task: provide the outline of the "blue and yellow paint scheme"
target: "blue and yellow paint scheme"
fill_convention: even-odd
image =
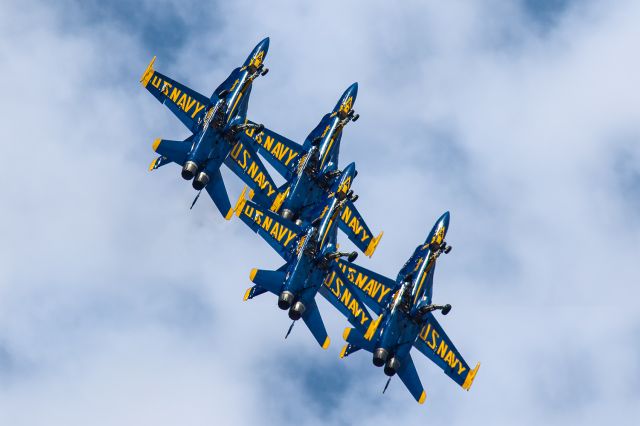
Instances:
[[[360,329],[364,329],[371,317],[366,307],[357,295],[344,285],[349,279],[343,274],[340,258],[349,257],[351,261],[357,256],[356,252],[342,253],[338,251],[337,234],[339,217],[350,196],[350,186],[356,173],[355,164],[351,162],[342,172],[340,178],[331,186],[331,192],[316,204],[315,219],[308,224],[298,225],[248,198],[246,188],[241,195],[235,207],[236,215],[255,232],[261,236],[286,262],[283,266],[274,271],[253,269],[250,274],[250,278],[254,285],[245,292],[243,299],[247,300],[269,291],[278,297],[278,305],[281,309],[289,311],[289,316],[294,322],[301,318],[307,326],[320,346],[326,349],[330,341],[314,297],[319,293],[347,317],[351,324]]]
[[[414,347],[431,360],[464,389],[469,390],[479,368],[479,363],[472,370],[434,317],[433,312],[440,309],[445,316],[451,309],[450,305],[439,306],[432,303],[433,281],[436,260],[443,253],[448,253],[451,248],[446,245],[445,238],[449,225],[450,215],[447,211],[436,222],[424,243],[418,246],[400,271],[395,281],[354,264],[342,264],[343,275],[349,280],[345,285],[379,316],[368,321],[366,331],[360,328],[347,329],[343,335],[347,343],[340,354],[342,358],[360,349],[364,349],[372,353],[374,365],[384,368],[384,373],[390,377],[397,374],[416,400],[423,404],[426,396],[409,351]]]
[[[358,84],[354,82],[341,96],[332,111],[324,115],[319,124],[314,128],[301,145],[267,128],[258,129],[255,124],[246,130],[242,136],[247,145],[251,144],[287,182],[279,188],[279,192],[270,208],[284,217],[300,224],[306,224],[315,219],[313,215],[317,201],[328,193],[336,181],[340,179],[340,171],[338,167],[339,148],[343,130],[347,123],[358,118],[353,109],[353,105],[357,96]],[[374,236],[352,201],[348,199],[338,220],[339,227],[358,248],[367,256],[372,256],[382,236]]]
[[[193,180],[193,189],[200,190],[205,189],[225,218],[230,219],[232,215],[232,210],[219,167],[224,163],[254,191],[257,201],[272,204],[277,194],[277,189],[273,180],[252,145],[242,141],[240,136],[249,128],[260,129],[259,125],[247,123],[247,115],[248,103],[253,81],[268,71],[263,65],[269,46],[269,38],[265,38],[254,48],[241,67],[234,69],[225,81],[219,85],[209,98],[159,72],[154,69],[155,56],[141,77],[141,83],[156,99],[162,103],[187,127],[191,134],[187,139],[180,141],[156,139],[151,147],[160,155],[151,164],[149,169],[153,170],[172,162],[182,166],[182,177],[187,180]]]

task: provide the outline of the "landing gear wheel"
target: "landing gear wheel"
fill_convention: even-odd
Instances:
[[[447,315],[450,311],[452,307],[450,304],[446,304],[443,308],[442,311],[442,315]]]

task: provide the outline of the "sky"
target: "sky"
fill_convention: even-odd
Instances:
[[[0,75],[3,79],[0,124],[4,164],[0,174],[0,424],[9,425],[390,424],[597,425],[605,423],[634,424],[640,412],[640,279],[640,72],[640,3],[629,0],[553,0],[248,2],[138,1],[0,1]],[[451,211],[450,254],[439,259],[433,301],[454,305],[450,315],[438,319],[469,364],[483,363],[470,392],[465,392],[424,357],[413,356],[428,398],[419,406],[396,378],[382,396],[386,378],[361,351],[344,360],[338,359],[345,322],[324,300],[319,302],[333,344],[324,352],[302,326],[284,340],[289,321],[272,296],[242,302],[251,268],[276,269],[282,261],[237,219],[226,222],[205,197],[189,210],[194,193],[173,165],[148,173],[154,138],[179,139],[188,136],[183,126],[137,83],[149,60],[157,54],[156,68],[207,96],[248,54],[265,35],[271,38],[266,64],[272,71],[253,85],[249,117],[300,143],[352,82],[360,83],[355,108],[362,118],[344,129],[341,163],[357,162],[358,207],[374,232],[386,232],[372,260],[361,256],[359,264],[393,278],[442,212]],[[243,188],[238,178],[223,171],[232,201]]]

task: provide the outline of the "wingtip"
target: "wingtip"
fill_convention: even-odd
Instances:
[[[349,335],[351,331],[351,328],[349,327],[347,327],[343,332],[342,336],[345,341],[347,341]]]
[[[153,66],[156,60],[156,56],[153,56],[152,60],[150,62],[141,77],[140,82],[144,87],[146,87],[154,72]]]
[[[423,405],[426,399],[426,392],[423,390],[421,395],[419,399],[418,398],[418,403]]]
[[[156,164],[158,160],[158,158],[155,158],[151,163],[148,169],[148,171],[153,171],[155,168]]]
[[[161,142],[161,140],[162,139],[158,138],[156,139],[155,139],[152,145],[152,150],[153,148],[154,152],[157,152],[157,150]]]
[[[341,359],[344,358],[349,345],[348,343],[343,346],[339,355],[339,356]]]
[[[327,336],[323,344],[322,345],[322,349],[326,350],[329,347],[330,343],[330,338]]]
[[[243,301],[247,301],[249,298],[252,288],[252,286],[245,291],[243,298]]]
[[[258,269],[257,268],[253,268],[250,272],[250,276],[249,277],[252,282],[253,282],[256,275],[258,271]]]
[[[472,384],[478,371],[480,366],[480,362],[478,362],[476,366],[473,370],[469,371],[462,386],[465,390],[469,391]]]
[[[380,232],[380,234],[376,237],[371,240],[364,254],[369,257],[372,257],[384,233],[385,232]]]
[[[232,218],[234,211],[234,209],[232,208],[230,208],[225,216],[225,220],[230,220]]]
[[[241,213],[247,200],[246,200],[245,196],[247,189],[246,185],[239,197],[233,210],[236,214],[239,217]]]

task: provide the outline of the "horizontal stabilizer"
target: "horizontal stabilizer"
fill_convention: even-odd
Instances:
[[[348,343],[353,346],[364,349],[372,353],[374,349],[374,343],[366,339],[362,333],[358,330],[354,328],[346,328],[343,333],[343,339]]]
[[[402,359],[400,367],[397,373],[399,377],[415,399],[421,404],[423,404],[426,398],[426,393],[422,385],[414,364],[410,354],[408,354]]]
[[[317,305],[314,299],[310,299],[306,304],[306,308],[302,316],[303,320],[318,343],[323,349],[327,349],[330,343],[328,335]]]
[[[210,181],[205,187],[207,192],[222,215],[227,221],[232,217],[233,213],[223,180],[219,169],[211,171],[207,171],[210,173]]]
[[[286,272],[282,271],[277,271],[253,269],[250,274],[250,280],[255,284],[271,292],[276,295],[280,295],[284,281],[285,281]]]
[[[152,146],[155,152],[166,159],[162,161],[163,163],[172,162],[179,164],[181,166],[183,165],[190,150],[192,145],[192,136],[183,141],[159,139],[155,140]],[[159,167],[164,164],[160,164],[153,167],[154,169]]]

